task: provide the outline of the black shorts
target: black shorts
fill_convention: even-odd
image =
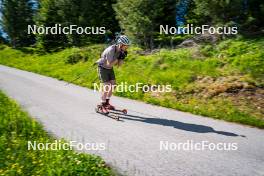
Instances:
[[[111,69],[107,69],[103,67],[99,66],[98,67],[98,74],[99,78],[101,81],[102,82],[108,82],[112,80],[115,80],[115,74],[113,68]]]

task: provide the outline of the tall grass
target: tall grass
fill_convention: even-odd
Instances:
[[[171,84],[174,91],[170,94],[161,94],[155,97],[150,93],[145,93],[142,91],[135,93],[127,92],[117,93],[115,95],[136,99],[163,106],[175,108],[181,110],[226,120],[260,127],[264,127],[263,122],[264,117],[253,114],[247,114],[254,111],[248,107],[248,111],[245,111],[235,105],[227,98],[204,98],[196,95],[194,90],[197,86],[196,78],[203,77],[208,77],[216,79],[221,77],[234,76],[242,76],[247,81],[259,87],[264,87],[264,56],[264,38],[255,40],[239,38],[237,39],[231,39],[223,41],[216,45],[203,45],[198,48],[184,48],[172,50],[167,49],[163,49],[153,54],[143,55],[140,48],[133,47],[129,49],[129,54],[125,61],[125,64],[120,68],[115,69],[116,77],[118,83],[125,82],[132,84],[139,82],[146,84]],[[6,47],[0,51],[0,63],[6,65],[38,73],[68,81],[74,80],[78,75],[87,71],[87,74],[82,75],[80,79],[74,81],[73,83],[93,89],[93,82],[99,82],[97,77],[96,66],[92,66],[95,61],[99,58],[100,52],[104,49],[104,45],[92,45],[82,48],[69,48],[59,52],[41,55],[35,54],[29,54]],[[229,113],[223,113],[218,106],[220,106]],[[229,103],[221,103],[226,101]]]

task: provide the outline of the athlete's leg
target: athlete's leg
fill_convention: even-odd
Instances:
[[[108,95],[109,87],[110,83],[108,70],[104,68],[99,66],[98,69],[98,75],[101,82],[102,83],[103,83],[101,91],[102,95],[101,96],[101,104],[105,106],[106,104],[106,99]]]
[[[111,89],[112,85],[111,87],[111,82],[105,82],[103,86],[102,94],[101,101],[102,99],[102,103],[107,103],[107,102],[109,99],[109,94],[111,97],[112,93],[112,89],[111,91],[112,87]]]

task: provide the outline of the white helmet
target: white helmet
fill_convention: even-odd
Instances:
[[[119,37],[117,41],[118,44],[129,45],[131,44],[127,36],[126,35],[123,35],[119,36]]]

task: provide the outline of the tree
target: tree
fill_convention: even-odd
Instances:
[[[238,26],[240,30],[258,30],[264,26],[261,20],[264,14],[264,4],[263,0],[193,0],[190,4],[190,10],[188,11],[187,18],[189,23],[197,24],[202,25],[200,24],[223,25],[228,25],[230,24]]]
[[[0,44],[7,44],[8,42],[6,38],[5,38],[1,29],[0,30]]]
[[[34,43],[34,36],[32,35],[28,35],[27,33],[27,29],[28,25],[32,25],[34,24],[33,17],[34,15],[33,2],[29,0],[2,0],[2,16],[1,25],[3,26],[3,30],[8,36],[10,38],[11,44],[14,48],[18,46],[27,46]]]
[[[79,27],[106,27],[107,30],[115,31],[119,29],[118,23],[115,18],[115,14],[111,4],[115,2],[114,0],[100,0],[96,1],[92,0],[41,0],[39,12],[36,21],[38,25],[42,25],[47,27],[51,27],[57,24],[61,24],[62,27],[67,27],[71,25],[76,25]],[[80,34],[74,33],[72,34],[50,35],[46,35],[38,36],[38,41],[41,46],[47,50],[55,49],[59,47],[74,46],[79,46],[91,43],[103,42],[105,36],[101,35],[94,35]]]
[[[246,15],[246,19],[244,28],[246,29],[259,30],[264,27],[263,21],[264,11],[264,1],[262,0],[244,0],[244,14]]]
[[[60,24],[64,23],[63,19],[60,14],[59,16],[59,11],[61,7],[56,3],[56,0],[41,0],[39,5],[40,5],[37,15],[35,19],[37,26],[52,27],[56,26],[54,25],[56,24]],[[53,34],[47,33],[49,34],[36,34],[37,38],[38,46],[43,49],[47,51],[53,51],[59,48],[63,48],[67,46],[68,41],[66,35],[64,34]]]
[[[164,23],[163,19],[165,19],[165,22],[169,20],[171,24],[171,17],[175,16],[174,10],[166,11],[166,7],[168,7],[168,3],[171,3],[171,1],[167,1],[144,0],[118,0],[114,6],[117,16],[117,18],[122,29],[124,29],[126,34],[132,38],[134,42],[143,46],[146,48],[154,49],[154,38],[155,34],[159,31],[159,26]],[[173,11],[174,14],[165,14]]]
[[[81,3],[80,25],[84,27],[86,26],[101,27],[105,27],[106,29],[107,30],[112,32],[113,33],[121,30],[120,29],[118,22],[115,18],[116,14],[112,6],[117,1],[115,0],[96,0],[98,1],[90,0],[82,0]],[[87,43],[91,42],[102,43],[105,39],[103,35],[90,35],[86,36],[81,36],[82,38],[81,37],[82,42]]]
[[[194,12],[197,16],[197,17],[201,17],[200,23],[204,23],[221,24],[225,24],[231,21],[235,21],[238,16],[240,16],[243,3],[242,2],[243,0],[195,0],[194,3],[195,3]]]

